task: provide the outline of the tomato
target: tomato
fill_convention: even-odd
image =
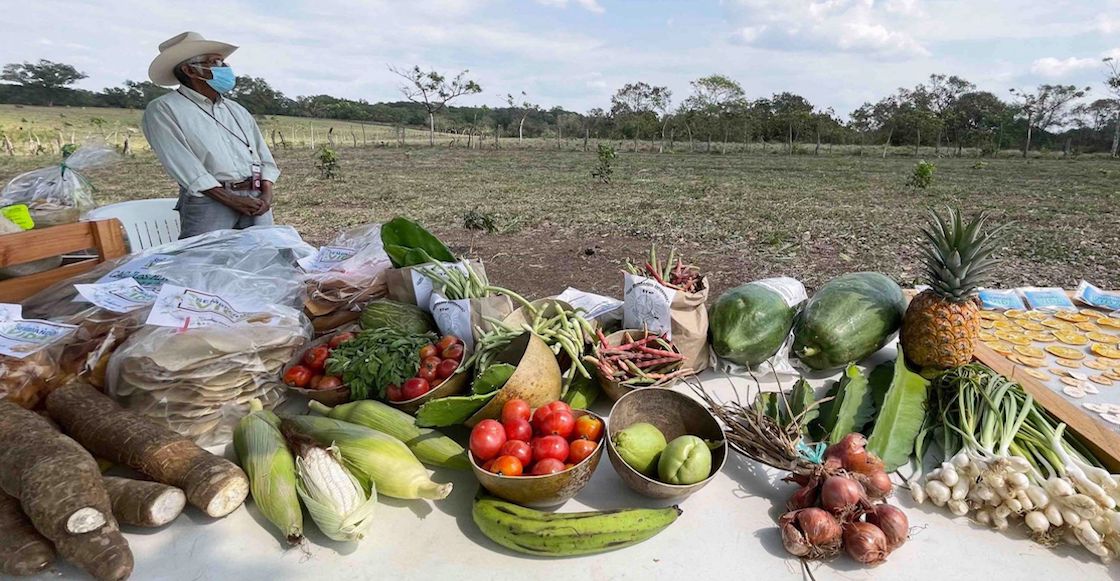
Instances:
[[[402,392],[400,387],[394,384],[389,384],[386,389],[387,393],[387,398],[392,402],[396,402],[404,400]]]
[[[332,390],[341,387],[343,384],[340,378],[336,376],[324,376],[320,381],[316,389],[325,390]]]
[[[546,475],[560,472],[566,469],[566,465],[562,460],[558,460],[554,458],[547,458],[537,462],[532,468],[531,475]]]
[[[493,465],[496,459],[492,459],[482,464],[482,469],[488,472],[491,472],[492,470]]]
[[[520,419],[514,419],[502,423],[504,429],[508,440],[514,440],[529,441],[533,434],[531,425],[527,421]]]
[[[602,435],[604,426],[602,420],[590,415],[583,415],[576,419],[575,426],[575,433],[578,438],[589,440],[594,442],[598,442]]]
[[[506,440],[505,430],[498,421],[491,419],[480,421],[473,429],[470,436],[470,450],[474,456],[483,461],[491,459],[497,456],[499,451]]]
[[[410,378],[403,383],[401,390],[404,400],[410,400],[421,396],[427,393],[431,389],[428,381],[422,378]]]
[[[556,435],[548,435],[534,440],[531,445],[534,461],[538,463],[544,459],[551,458],[560,461],[567,459],[569,452],[569,444],[564,438]]]
[[[572,464],[577,464],[581,462],[592,455],[598,446],[598,443],[587,439],[578,439],[571,442],[569,455],[567,461]]]
[[[456,337],[451,335],[447,335],[440,338],[436,345],[437,349],[441,352],[452,345],[461,344],[461,341]]]
[[[432,357],[438,356],[439,350],[435,344],[430,344],[420,348],[419,355],[422,360]]]
[[[530,446],[527,442],[519,440],[507,440],[502,446],[498,452],[499,456],[512,456],[521,461],[523,468],[528,468],[532,461],[532,454]]]
[[[421,378],[430,383],[434,382],[437,378],[437,374],[436,371],[441,361],[436,357],[429,357],[422,360],[419,369],[417,373],[417,377]]]
[[[525,400],[518,398],[507,400],[503,406],[501,414],[501,418],[503,423],[513,419],[521,419],[527,421],[530,419],[530,406]]]
[[[456,344],[444,348],[441,352],[441,357],[445,359],[452,359],[458,361],[462,360],[464,353],[464,347],[460,344]]]
[[[503,476],[521,476],[523,472],[523,464],[517,457],[510,455],[498,456],[494,461],[490,471]]]
[[[332,349],[336,348],[340,345],[351,339],[355,336],[353,332],[343,332],[337,334],[331,338],[328,344],[331,350]]]
[[[309,389],[319,389],[319,384],[324,376],[317,374],[310,379],[308,386]]]
[[[575,419],[570,412],[562,411],[555,411],[544,417],[540,424],[540,432],[544,435],[556,435],[566,439],[572,434],[575,427]]]
[[[537,408],[533,413],[532,418],[532,423],[535,429],[542,431],[541,423],[548,415],[557,410],[571,412],[571,408],[565,403],[561,401],[556,401]]]
[[[284,373],[283,380],[286,385],[302,388],[306,388],[309,384],[313,376],[313,372],[305,366],[297,364],[291,367],[288,371]]]
[[[326,361],[330,354],[329,347],[321,345],[309,349],[304,355],[302,359],[303,363],[309,368],[314,371],[323,371]]]
[[[448,359],[442,360],[436,369],[436,377],[439,379],[445,379],[453,375],[460,365],[459,361]]]

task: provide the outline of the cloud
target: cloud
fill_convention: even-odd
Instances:
[[[1105,14],[1100,14],[1094,19],[1093,28],[1096,31],[1107,35],[1115,33],[1120,33],[1120,20],[1116,20]]]
[[[596,0],[535,0],[540,4],[547,6],[562,8],[566,7],[571,3],[579,6],[591,12],[598,13],[605,13],[604,7]]]
[[[1085,58],[1071,57],[1063,59],[1052,57],[1045,57],[1035,60],[1032,64],[1030,69],[1031,73],[1043,77],[1056,79],[1066,77],[1084,70],[1097,68],[1101,62],[1101,58]],[[1115,49],[1103,54],[1102,57],[1115,56],[1120,56],[1120,49]]]

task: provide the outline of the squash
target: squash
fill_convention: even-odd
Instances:
[[[883,347],[900,328],[906,304],[901,287],[883,274],[872,272],[859,272],[842,275],[826,283],[809,301],[794,324],[793,353],[806,365],[815,370],[832,370],[863,360]]]

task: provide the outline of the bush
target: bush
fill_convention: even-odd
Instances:
[[[927,188],[932,184],[935,167],[933,163],[922,160],[917,164],[908,180],[907,185],[916,188],[923,189]]]
[[[339,158],[336,152],[330,147],[324,146],[318,152],[316,168],[320,170],[320,175],[322,179],[334,179],[340,176]]]
[[[491,234],[497,231],[497,226],[495,217],[491,214],[472,209],[465,213],[463,217],[463,227],[469,230],[479,230]]]
[[[617,156],[614,146],[603,144],[598,144],[597,153],[598,164],[596,168],[592,170],[591,175],[596,178],[602,183],[610,183],[611,176],[613,172],[612,163]]]

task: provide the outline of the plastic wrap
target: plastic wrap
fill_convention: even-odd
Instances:
[[[14,319],[0,321],[0,398],[29,409],[36,407],[46,395],[59,370],[59,360],[66,345],[72,338],[76,329],[69,325],[37,320]]]
[[[718,356],[714,346],[711,350],[710,363],[712,368],[731,375],[756,377],[769,375],[786,376],[798,376],[799,372],[792,363],[790,353],[793,341],[792,326],[787,330],[781,344],[769,358],[753,367]],[[778,277],[754,281],[750,283],[775,292],[791,309],[799,309],[808,297],[804,285],[796,279],[788,277]],[[741,313],[742,319],[741,324],[757,322],[766,317],[747,312]],[[712,325],[718,325],[726,321],[712,321]]]
[[[120,159],[113,147],[103,143],[91,143],[80,147],[59,164],[48,166],[19,175],[8,183],[0,193],[0,207],[26,203],[37,228],[76,222],[95,206],[92,186],[82,172],[106,166]]]
[[[391,262],[383,249],[379,223],[352,228],[343,232],[313,255],[304,259],[300,263],[306,273],[304,278],[307,294],[305,309],[318,334],[327,333],[356,319],[365,305],[386,295],[386,271],[391,268]]]

